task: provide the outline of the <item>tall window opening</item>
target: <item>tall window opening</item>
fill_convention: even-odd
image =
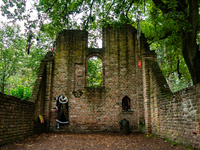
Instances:
[[[122,110],[126,111],[130,110],[130,98],[127,96],[125,96],[122,100]]]
[[[102,61],[99,57],[95,56],[94,56],[90,58],[89,57],[87,64],[87,86],[90,87],[102,87]]]

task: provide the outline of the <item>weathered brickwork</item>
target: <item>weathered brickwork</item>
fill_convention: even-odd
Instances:
[[[77,132],[98,131],[106,131],[119,132],[119,121],[125,119],[129,121],[131,131],[140,131],[146,133],[152,133],[160,136],[166,139],[187,145],[191,145],[195,148],[200,149],[200,138],[199,134],[200,114],[200,84],[180,91],[175,93],[171,92],[161,71],[157,63],[156,55],[154,51],[150,51],[147,42],[142,34],[140,41],[137,41],[137,31],[131,25],[126,25],[120,30],[115,29],[110,26],[103,28],[103,48],[99,49],[88,48],[88,34],[86,31],[74,30],[64,30],[58,34],[56,41],[56,53],[48,52],[44,59],[41,61],[33,91],[30,101],[26,101],[0,93],[0,105],[1,109],[0,116],[0,146],[9,142],[24,138],[33,134],[47,131],[73,131]],[[93,56],[97,56],[102,59],[103,69],[103,87],[87,87],[87,60]],[[62,94],[67,95],[69,106],[69,124],[65,125],[61,125],[59,130],[57,128],[56,115],[57,117],[55,98]],[[122,111],[122,99],[127,96],[130,101],[130,110],[126,111]],[[80,89],[83,93],[80,97],[75,97],[73,92]],[[38,123],[38,115],[43,115],[45,122],[44,124]]]
[[[152,133],[176,142],[195,147],[200,149],[199,125],[200,119],[200,84],[187,89],[182,90],[176,93],[171,92],[161,71],[157,63],[156,55],[154,51],[150,51],[147,42],[142,34],[140,41],[137,41],[137,31],[131,25],[126,25],[120,30],[115,29],[110,26],[103,28],[103,48],[99,49],[88,48],[88,34],[86,31],[74,30],[64,30],[58,34],[56,41],[56,53],[49,52],[41,62],[34,87],[33,93],[29,102],[25,102],[15,98],[0,94],[2,101],[0,101],[2,110],[0,114],[1,121],[0,126],[0,139],[1,145],[8,142],[23,138],[34,133],[40,133],[45,131],[74,131],[78,132],[97,131],[106,131],[119,132],[119,121],[125,119],[129,121],[131,131],[140,131],[146,133]],[[102,59],[103,69],[103,87],[87,87],[87,60],[93,56],[97,56]],[[65,125],[61,125],[59,130],[57,128],[56,115],[57,117],[55,98],[62,94],[67,95],[69,106],[69,124]],[[128,111],[122,111],[122,99],[127,96],[130,100],[131,109]],[[38,115],[43,115],[45,120],[45,124],[38,124]],[[73,92],[80,89],[83,93],[80,97],[75,97]],[[18,120],[22,121],[19,124]]]
[[[44,114],[44,117],[47,122],[50,131],[58,131],[56,128],[57,125],[56,120],[57,112],[55,111],[56,103],[55,97],[62,94],[66,95],[69,100],[69,124],[60,127],[59,131],[114,131],[119,132],[119,121],[126,118],[130,124],[130,129],[133,131],[139,131],[139,124],[145,122],[143,96],[143,74],[142,67],[138,66],[138,61],[142,62],[142,54],[149,50],[147,43],[143,35],[141,36],[140,46],[138,46],[136,29],[129,25],[125,25],[121,30],[114,29],[110,26],[103,29],[103,48],[99,49],[87,48],[88,42],[88,34],[86,31],[72,30],[63,30],[58,36],[56,40],[56,53],[54,57],[49,53],[46,59],[42,60],[40,69],[39,77],[36,81],[37,84],[35,86],[37,90],[33,94],[31,100],[37,104],[39,108],[36,107],[35,115]],[[95,88],[87,87],[87,60],[93,56],[97,56],[102,59],[103,67],[103,86]],[[127,111],[122,111],[122,99],[126,96],[130,97],[131,110]],[[80,89],[84,94],[80,97],[75,97],[72,92]],[[40,89],[45,86],[43,95],[39,94]]]
[[[47,129],[49,128],[49,124],[50,124],[49,120],[50,116],[50,102],[52,94],[52,88],[51,90],[52,84],[52,79],[53,61],[53,54],[52,52],[48,52],[45,57],[41,61],[41,63],[38,69],[36,79],[31,97],[29,101],[33,102],[35,105],[34,117],[36,121],[38,119],[38,115],[42,115],[44,118],[45,122],[47,125]]]
[[[164,138],[167,138],[173,141],[187,145],[191,145],[195,148],[196,148],[200,149],[199,125],[200,119],[200,96],[199,92],[200,88],[200,85],[197,85],[190,88],[182,90],[176,93],[175,93],[170,97],[163,97],[161,101],[161,98],[158,103],[159,114],[160,126],[160,136]]]
[[[41,125],[39,122],[38,124],[38,119],[35,123],[34,118],[35,104],[26,100],[22,100],[18,98],[12,96],[8,96],[0,92],[0,109],[1,107],[0,116],[0,146],[18,140],[20,140],[36,133],[41,133],[47,130],[46,129],[44,125],[45,124]]]
[[[150,120],[152,133],[160,136],[165,139],[179,143],[199,149],[200,149],[199,125],[200,119],[200,94],[199,89],[200,91],[200,84],[197,85],[190,88],[184,89],[172,94],[169,90],[169,88],[162,78],[159,74],[154,73],[159,70],[154,67],[149,68],[150,82],[150,94],[149,92],[150,98],[150,112],[151,116]],[[155,61],[152,61],[150,63],[154,65]]]
[[[18,98],[12,96],[8,96],[4,94],[0,93],[0,105],[1,109],[0,114],[0,146],[4,144],[10,143],[10,142],[22,139],[31,135],[36,134],[42,133],[47,131],[49,127],[49,113],[50,111],[49,102],[51,90],[50,88],[52,83],[51,79],[52,71],[52,66],[53,62],[52,59],[53,53],[48,53],[44,59],[42,61],[38,70],[36,80],[34,85],[33,92],[29,101]],[[45,123],[40,123],[38,119],[38,115],[43,115],[44,117]]]
[[[200,115],[199,100],[200,96],[198,92],[200,85],[172,94],[160,69],[157,63],[156,55],[154,51],[150,51],[143,34],[138,42],[136,29],[126,24],[121,30],[114,29],[110,26],[103,29],[103,49],[93,49],[87,47],[88,40],[86,31],[70,30],[63,30],[58,36],[56,40],[56,53],[54,57],[51,52],[42,60],[36,83],[37,90],[33,93],[32,98],[37,106],[35,110],[35,116],[42,113],[47,123],[47,127],[51,131],[110,131],[119,132],[119,121],[126,118],[129,122],[131,131],[140,131],[146,133],[153,133],[177,142],[190,145],[194,147],[198,148],[199,138],[199,125]],[[103,86],[95,88],[91,87],[87,87],[87,60],[93,56],[97,56],[102,59],[103,67]],[[69,101],[69,124],[62,126],[58,130],[56,120],[57,112],[55,111],[56,103],[55,97],[62,94],[66,95]],[[122,100],[126,95],[130,100],[131,110],[127,111],[122,111]],[[84,94],[80,97],[75,97],[72,92],[80,89]]]

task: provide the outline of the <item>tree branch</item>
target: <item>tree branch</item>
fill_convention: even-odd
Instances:
[[[169,12],[168,7],[167,5],[162,2],[162,0],[153,0],[154,4],[164,13],[168,13]]]
[[[110,10],[114,4],[115,2],[115,0],[113,0],[113,1],[109,8],[107,12],[106,19],[108,15]]]
[[[48,13],[50,9],[52,9],[55,4],[56,2],[57,4],[57,0],[55,0],[53,4],[49,7],[47,9],[45,12]]]
[[[95,0],[93,0],[90,6],[90,13],[87,19],[86,25],[84,25],[85,27],[85,29],[87,29],[89,21],[89,20],[91,17],[92,13],[92,9],[94,1]]]
[[[183,12],[186,13],[185,11],[187,7],[186,1],[184,0],[178,0],[178,6],[179,4],[178,10]]]
[[[170,31],[166,33],[165,32],[164,36],[161,37],[157,40],[162,40],[167,38],[168,37],[172,34],[172,31]],[[152,41],[152,43],[153,43],[155,39],[155,37],[151,38],[149,38],[147,39]],[[150,42],[150,44],[151,44],[151,43]]]
[[[178,0],[178,8],[177,6],[176,11],[183,12],[187,18],[187,11],[186,13],[187,8],[186,10],[187,6],[186,1],[184,0]]]
[[[177,66],[177,71],[179,79],[180,79],[182,74],[180,72],[179,67],[180,61],[179,57],[176,58],[178,59]]]
[[[153,0],[154,4],[164,13],[169,13],[170,11],[174,11],[173,10],[168,8],[168,7],[164,2],[163,4],[162,0]],[[177,6],[176,11],[183,12],[187,17],[187,14],[185,10],[186,10],[187,6],[186,1],[184,0],[178,0],[178,8]]]
[[[123,13],[124,16],[124,8],[125,0],[123,0],[123,1],[122,5],[121,10]]]
[[[133,4],[134,0],[132,0],[126,12],[126,16],[128,19],[128,13],[130,9]]]

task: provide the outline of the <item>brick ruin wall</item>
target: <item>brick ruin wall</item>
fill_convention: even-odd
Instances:
[[[59,47],[57,47],[57,52],[54,57],[50,54],[41,62],[46,68],[46,89],[44,103],[44,116],[51,131],[58,131],[56,128],[56,115],[55,108],[56,102],[54,98],[61,94],[67,95],[69,102],[69,113],[70,124],[61,127],[61,131],[119,131],[118,120],[125,118],[130,121],[131,131],[141,131],[145,133],[152,133],[160,136],[166,139],[187,145],[191,145],[196,148],[199,148],[199,124],[200,116],[199,109],[200,91],[199,93],[200,84],[180,91],[176,93],[171,93],[167,84],[157,63],[155,52],[148,50],[145,40],[141,40],[141,51],[138,51],[138,46],[136,38],[136,31],[132,27],[127,30],[117,31],[110,27],[103,30],[103,49],[91,49],[87,48],[87,34],[79,31],[66,31],[57,40]],[[102,59],[104,67],[104,77],[103,88],[92,88],[86,87],[86,63],[88,58],[95,55]],[[130,97],[131,101],[131,111],[123,112],[121,109],[121,100],[126,95]],[[79,98],[74,97],[72,91],[80,89],[85,93]],[[138,60],[141,60],[142,68],[138,67]],[[139,52],[141,57],[139,59]]]
[[[46,131],[46,126],[45,124],[41,124],[37,121],[39,120],[34,120],[34,118],[35,104],[26,100],[22,100],[19,98],[13,96],[9,96],[4,94],[0,92],[0,109],[1,107],[0,116],[0,146],[7,144],[14,141],[23,139],[37,133],[41,133]]]
[[[57,113],[55,111],[56,104],[55,97],[63,94],[67,96],[69,100],[69,125],[61,126],[59,131],[110,131],[119,132],[119,121],[126,118],[130,124],[130,129],[133,131],[139,131],[139,123],[144,121],[143,91],[142,74],[142,69],[138,65],[139,58],[138,54],[139,52],[136,35],[137,31],[129,25],[122,28],[122,30],[118,30],[108,27],[103,29],[103,49],[97,49],[87,48],[88,42],[86,31],[70,30],[65,30],[58,35],[56,46],[57,44],[52,74],[52,93],[51,98],[50,125],[50,131],[58,131],[56,128],[57,125],[56,120]],[[103,63],[103,87],[97,88],[87,87],[87,60],[92,56],[96,56],[100,57]],[[122,111],[122,100],[126,95],[130,98],[131,107],[131,111]],[[75,97],[72,92],[79,89],[79,90],[83,91],[83,95],[79,98]],[[145,51],[145,47],[141,46],[141,51]],[[141,41],[142,45],[145,41]]]
[[[145,40],[141,40],[140,51],[139,50],[136,35],[136,30],[129,26],[121,31],[107,27],[103,32],[103,49],[93,49],[87,48],[87,33],[84,31],[63,31],[57,39],[57,52],[55,56],[50,51],[41,62],[38,72],[32,95],[29,102],[20,100],[20,99],[0,93],[0,106],[2,111],[0,113],[0,145],[8,143],[12,141],[24,138],[35,133],[41,133],[48,130],[53,131],[57,131],[56,126],[55,97],[64,94],[69,98],[69,125],[61,126],[60,131],[119,131],[118,121],[125,118],[130,121],[130,126],[132,131],[141,131],[145,133],[152,133],[160,136],[166,139],[187,145],[191,145],[195,148],[200,148],[199,126],[200,118],[200,84],[180,91],[175,93],[171,93],[168,86],[156,61],[156,56],[154,52],[148,50],[148,46]],[[86,86],[86,71],[87,61],[90,56],[99,56],[102,60],[104,68],[103,75],[103,88],[91,88]],[[127,95],[131,101],[131,111],[122,111],[122,98]],[[74,97],[72,92],[78,89],[82,90],[84,94],[79,98]],[[38,124],[38,115],[43,115],[45,120],[45,124]],[[138,67],[138,60],[141,60],[142,68]]]
[[[174,93],[166,92],[165,87],[163,86],[158,86],[159,84],[157,78],[153,69],[149,69],[150,86],[150,100],[149,98],[150,103],[149,108],[150,108],[149,121],[151,125],[151,133],[158,135],[164,139],[168,139],[171,141],[188,146],[192,146],[194,148],[200,149],[200,138],[199,134],[200,124],[200,84],[192,86],[192,87],[184,89]]]
[[[49,131],[48,130],[48,120],[47,122],[46,118],[44,123],[40,123],[39,120],[38,115],[43,115],[45,118],[48,114],[47,112],[45,116],[45,108],[47,108],[47,106],[45,106],[45,96],[47,92],[48,94],[48,90],[46,87],[49,83],[47,79],[47,74],[49,70],[47,70],[48,65],[51,61],[51,59],[48,59],[48,63],[45,57],[42,61],[38,70],[36,79],[31,97],[29,101],[25,100],[12,96],[6,95],[0,92],[0,109],[1,107],[0,116],[0,146],[4,145],[5,144],[26,138],[34,134],[38,134]],[[47,57],[49,57],[53,54],[47,54],[46,58]]]

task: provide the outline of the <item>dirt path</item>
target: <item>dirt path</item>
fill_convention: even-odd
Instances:
[[[177,146],[172,146],[172,143],[164,141],[164,140],[154,137],[145,137],[147,136],[139,133],[137,134],[124,135],[122,136],[118,134],[110,133],[102,133],[88,134],[84,133],[80,134],[76,133],[43,133],[45,134],[38,135],[34,135],[28,139],[4,146],[0,148],[2,150],[77,150],[96,150],[100,149],[107,150],[158,150],[187,150],[187,148],[176,145]]]

